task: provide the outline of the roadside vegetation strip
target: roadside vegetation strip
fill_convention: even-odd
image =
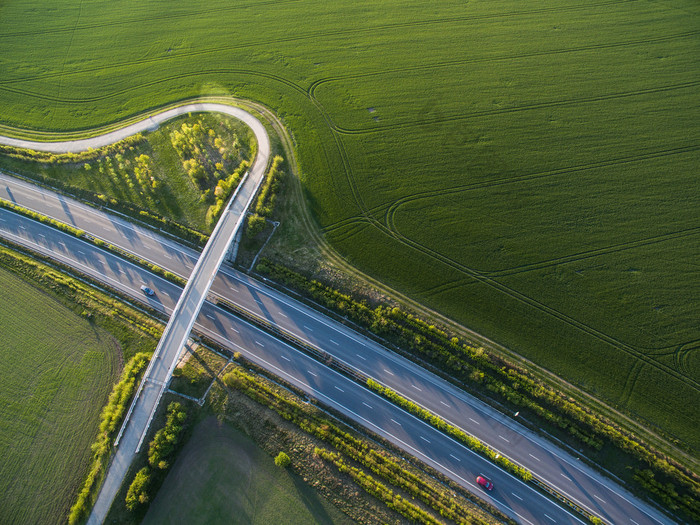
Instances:
[[[501,358],[461,340],[399,308],[380,305],[373,309],[367,304],[317,281],[310,280],[298,273],[263,259],[256,269],[263,275],[293,289],[312,301],[356,323],[361,327],[389,341],[393,347],[410,357],[426,361],[451,377],[461,381],[473,391],[524,410],[528,417],[540,418],[543,423],[558,427],[592,449],[592,455],[606,444],[635,459],[632,464],[638,474],[648,467],[667,483],[647,486],[640,482],[649,478],[646,474],[635,481],[665,504],[672,502],[672,506],[692,516],[698,516],[697,502],[700,495],[700,482],[696,474],[662,454],[632,434],[623,430],[607,419],[582,406],[573,399],[565,396],[535,378],[531,374]]]
[[[471,519],[470,523],[480,523],[484,522],[473,516],[473,512],[456,504],[452,498],[426,479],[426,475],[409,468],[407,464],[402,465],[393,455],[383,451],[366,439],[353,432],[344,430],[335,422],[311,406],[306,405],[293,395],[271,385],[237,365],[231,365],[228,372],[223,375],[222,380],[227,387],[239,390],[254,400],[276,411],[279,415],[295,424],[302,430],[313,435],[332,446],[340,453],[370,469],[387,482],[423,502],[437,513],[449,513],[449,518],[458,520]],[[489,512],[496,512],[500,519],[502,515],[490,508]]]
[[[341,473],[346,473],[365,491],[383,501],[386,505],[404,516],[412,522],[428,525],[439,524],[443,523],[425,511],[420,507],[408,501],[400,495],[395,493],[385,485],[363,471],[357,467],[349,466],[345,463],[340,455],[323,449],[317,448],[315,451],[316,455],[325,460],[331,462],[338,468]],[[461,521],[457,523],[467,523]]]
[[[471,450],[480,454],[522,480],[528,482],[534,477],[530,471],[514,463],[477,439],[458,428],[449,424],[441,418],[424,409],[418,405],[372,379],[368,379],[366,384],[368,388],[400,407],[465,445]]]
[[[156,432],[148,447],[148,465],[139,470],[130,485],[125,500],[127,510],[133,511],[151,501],[153,496],[162,483],[181,445],[181,437],[187,418],[187,412],[183,409],[181,403],[171,402],[167,407],[165,425]]]
[[[261,233],[265,225],[265,220],[271,218],[277,199],[277,195],[283,174],[281,170],[281,165],[284,160],[281,156],[276,155],[273,160],[257,197],[253,211],[248,215],[246,234],[250,239]]]
[[[113,448],[114,433],[123,420],[126,409],[133,395],[139,377],[149,361],[151,354],[139,353],[130,360],[125,367],[120,380],[114,387],[108,402],[101,415],[100,430],[97,439],[92,446],[93,460],[85,481],[78,495],[77,501],[71,508],[68,519],[69,525],[75,525],[83,522],[87,517],[92,507],[110,459]]]
[[[59,230],[86,241],[115,254],[136,264],[174,283],[184,286],[187,281],[183,278],[172,273],[160,267],[130,253],[112,244],[95,237],[91,234],[46,216],[4,200],[0,198],[0,207],[9,209],[19,214],[37,221],[54,227]]]

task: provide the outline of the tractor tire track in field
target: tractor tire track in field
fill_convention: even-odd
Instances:
[[[383,132],[387,130],[396,130],[415,127],[419,125],[427,125],[440,123],[460,121],[487,116],[509,114],[546,108],[571,106],[575,105],[593,103],[652,94],[661,93],[691,88],[700,86],[700,80],[623,92],[586,97],[533,103],[507,108],[479,111],[468,114],[455,114],[450,116],[407,121],[385,125],[379,125],[373,128],[359,129],[335,127],[336,132],[346,135],[359,135]]]
[[[458,20],[456,19],[441,19],[434,22],[424,21],[408,22],[348,30],[323,31],[299,35],[287,36],[274,39],[270,38],[253,42],[244,42],[228,45],[177,53],[158,57],[146,57],[134,60],[112,63],[106,66],[95,66],[75,69],[65,74],[82,74],[139,65],[153,64],[164,61],[169,61],[253,47],[266,46],[273,44],[310,40],[322,40],[330,37],[371,32],[384,29],[403,28],[415,24],[424,25],[428,23],[439,23]],[[0,81],[0,85],[5,85],[40,80],[45,80],[61,76],[62,72],[53,71],[19,78],[8,78]],[[613,2],[602,3],[601,5],[624,3],[627,0],[617,0]],[[566,8],[560,8],[557,10],[569,10]],[[508,15],[493,15],[499,17]],[[588,8],[592,6],[584,6]]]
[[[700,150],[700,144],[691,144],[673,148],[588,163],[527,174],[519,176],[493,179],[445,188],[420,192],[402,197],[389,205],[385,213],[384,224],[393,229],[394,216],[399,208],[405,204],[419,200],[438,197],[443,197],[469,191],[525,182],[584,171],[615,166],[692,152]],[[377,207],[382,208],[387,204]]]
[[[659,362],[643,353],[636,348],[615,337],[605,333],[587,324],[572,317],[490,277],[464,265],[459,262],[389,229],[383,225],[378,225],[381,232],[407,247],[423,254],[437,262],[442,264],[479,282],[510,298],[560,321],[633,357],[644,362],[684,383],[689,387],[700,393],[700,382],[685,374],[678,371],[663,363]]]
[[[594,44],[569,48],[533,52],[510,55],[460,59],[442,62],[388,69],[380,71],[352,74],[340,76],[323,78],[313,82],[309,88],[309,96],[315,96],[316,89],[323,84],[348,80],[357,80],[365,78],[417,71],[428,71],[448,67],[480,63],[489,63],[555,55],[581,52],[593,50],[611,49],[622,47],[628,47],[658,43],[696,36],[700,34],[699,30],[686,32],[652,38],[601,44]]]
[[[603,2],[570,6],[552,7],[502,13],[492,13],[480,15],[470,15],[434,18],[384,24],[358,28],[314,33],[302,35],[303,39],[311,39],[344,34],[373,33],[380,30],[407,28],[468,21],[475,21],[516,17],[554,12],[565,12],[617,5],[626,4],[629,0],[609,0]],[[266,5],[275,5],[284,3],[278,0],[273,1],[238,4],[234,6],[198,10],[196,13],[179,13],[167,15],[151,16],[145,21],[149,22],[182,19],[201,15],[222,13]],[[109,27],[128,26],[137,23],[144,22],[144,18],[133,18],[98,24],[86,24],[77,28],[79,30],[92,30]],[[74,28],[64,27],[38,31],[28,31],[0,34],[0,38],[14,38],[22,36],[57,34],[72,31]],[[285,5],[293,0],[285,0]]]
[[[486,275],[493,277],[505,277],[542,269],[563,264],[584,260],[590,258],[640,247],[697,235],[700,231],[700,227],[696,227],[687,229],[635,240],[594,249],[534,263],[492,272],[482,272]]]
[[[130,18],[122,17],[118,20],[106,23],[83,24],[74,28],[70,27],[58,27],[50,29],[44,29],[36,31],[25,31],[10,33],[4,33],[0,34],[0,39],[9,38],[15,38],[25,36],[44,36],[52,34],[58,34],[76,30],[80,31],[87,30],[93,31],[96,29],[125,26],[130,27],[134,24],[146,22],[150,23],[187,18],[209,14],[218,14],[230,11],[235,11],[247,8],[268,5],[287,4],[293,2],[298,2],[301,0],[272,0],[267,2],[257,2],[245,4],[238,3],[234,6],[199,9],[195,12],[155,15],[150,15],[146,21],[143,17],[135,18]]]
[[[75,37],[76,29],[77,28],[81,18],[83,10],[84,1],[80,0],[78,8],[78,14],[70,38],[69,43],[66,49],[63,60],[57,88],[56,91],[59,97],[60,95],[63,83],[64,75],[69,56],[72,48]],[[56,109],[54,106],[54,112]]]
[[[678,346],[673,355],[674,366],[685,373],[690,375],[693,371],[689,365],[689,360],[692,353],[700,351],[700,340],[695,340]]]
[[[638,361],[632,365],[626,378],[622,392],[619,399],[619,404],[622,406],[627,406],[632,395],[641,372],[645,365],[642,361]]]
[[[283,84],[293,89],[306,97],[306,91],[295,83],[283,77],[269,73],[243,69],[227,69],[217,68],[217,69],[194,71],[164,77],[147,82],[98,95],[88,97],[76,98],[67,98],[54,95],[38,93],[20,89],[7,87],[0,84],[0,91],[6,91],[28,97],[55,103],[74,104],[78,105],[90,102],[98,102],[102,101],[137,90],[176,80],[193,77],[216,74],[246,75],[250,76],[266,78]]]

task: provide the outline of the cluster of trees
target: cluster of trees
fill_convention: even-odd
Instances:
[[[313,435],[332,446],[340,453],[369,469],[387,482],[403,490],[412,496],[419,499],[440,514],[459,523],[485,523],[472,515],[470,509],[460,505],[447,490],[439,490],[431,483],[411,472],[387,454],[378,450],[376,446],[342,429],[334,422],[317,411],[312,411],[295,398],[285,395],[259,380],[241,367],[235,367],[223,376],[223,383],[242,392],[252,399],[274,410],[283,417],[295,424],[302,430]],[[394,501],[394,495],[391,490],[386,489],[391,495],[391,499],[383,499],[392,508],[390,503]],[[355,479],[366,480],[365,476]]]
[[[155,191],[160,187],[160,183],[153,175],[151,158],[145,154],[137,156],[132,160],[118,152],[112,157],[105,155],[98,158],[94,168],[88,161],[82,165],[83,169],[89,172],[95,169],[104,177],[109,179],[114,187],[127,194],[131,192],[132,198],[136,193],[151,203],[155,200]]]
[[[148,457],[148,461],[151,466],[165,471],[169,466],[169,461],[178,444],[187,415],[180,404],[181,403],[173,402],[168,405],[167,410],[166,423],[164,427],[157,431],[149,446]]]
[[[274,462],[278,467],[285,468],[289,467],[291,464],[291,459],[285,452],[281,451],[275,458]]]
[[[367,382],[368,387],[394,403],[440,430],[455,438],[472,450],[486,457],[508,471],[517,476],[526,482],[532,480],[532,474],[526,469],[512,462],[508,459],[497,453],[479,440],[467,434],[461,430],[449,424],[439,417],[408,400],[389,388],[383,386],[370,378]]]
[[[343,316],[394,344],[396,348],[410,357],[426,361],[454,378],[483,391],[487,389],[496,400],[510,403],[563,429],[589,447],[598,450],[607,442],[645,463],[674,487],[674,491],[665,491],[685,513],[691,510],[684,502],[688,498],[700,500],[700,482],[695,475],[648,444],[580,403],[540,381],[523,369],[483,349],[463,341],[397,307],[378,306],[374,309],[366,303],[284,267],[263,259],[257,266],[257,271],[295,290],[315,302]],[[699,514],[691,514],[697,520]]]
[[[128,489],[125,499],[126,509],[133,511],[150,501],[151,494],[164,478],[165,473],[170,466],[170,462],[175,453],[182,434],[187,416],[180,403],[172,402],[167,407],[165,426],[157,431],[153,439],[149,444],[148,457],[148,465],[138,471]]]
[[[247,161],[242,161],[238,167],[234,170],[232,174],[219,180],[214,190],[214,203],[208,208],[206,219],[208,225],[213,226],[220,216],[231,194],[239,185],[244,174],[251,164]]]
[[[238,137],[234,135],[232,141],[224,141],[212,128],[208,129],[201,119],[193,124],[183,123],[180,129],[173,130],[170,134],[171,144],[181,159],[183,167],[195,185],[203,194],[211,189],[215,185],[216,181],[226,177],[225,173],[233,169],[233,164],[238,160],[240,149]]]
[[[281,169],[283,158],[279,155],[275,156],[258,195],[253,212],[248,216],[247,229],[247,234],[250,239],[256,236],[264,229],[266,218],[270,218],[273,213],[280,184],[284,173]]]
[[[241,148],[240,141],[231,128],[226,130],[233,135],[233,140],[223,140],[214,129],[208,128],[201,119],[191,125],[184,123],[179,129],[173,130],[170,134],[171,143],[181,160],[183,167],[196,187],[200,192],[200,202],[209,204],[206,219],[208,225],[213,226],[220,215],[229,197],[241,181],[242,176],[251,164],[247,161],[239,162],[241,155]]]
[[[134,392],[139,375],[149,362],[150,354],[144,353],[138,353],[127,363],[122,373],[120,380],[114,387],[107,404],[101,413],[98,437],[91,447],[93,454],[93,460],[76,502],[70,509],[68,520],[70,525],[75,525],[82,522],[87,515],[94,491],[110,456],[113,434],[121,423],[127,406]]]
[[[650,469],[637,469],[633,478],[650,492],[656,495],[659,500],[669,509],[675,511],[680,510],[700,523],[700,499],[689,494],[679,494],[673,483],[668,482],[664,483],[656,479],[654,472]]]

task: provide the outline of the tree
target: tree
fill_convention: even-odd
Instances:
[[[136,475],[128,490],[125,500],[127,509],[133,511],[140,504],[144,504],[149,501],[148,488],[150,481],[150,471],[147,467],[143,467]]]
[[[276,465],[282,468],[286,468],[291,465],[291,460],[289,456],[284,452],[280,452],[274,460]]]

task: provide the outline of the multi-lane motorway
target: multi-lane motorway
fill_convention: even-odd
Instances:
[[[212,292],[313,346],[319,348],[408,397],[486,442],[518,463],[531,469],[536,475],[586,509],[610,523],[666,523],[669,519],[636,499],[620,487],[583,465],[575,458],[414,364],[390,352],[363,336],[245,275],[228,268],[222,268],[212,286]],[[480,471],[493,478],[498,488],[489,497],[500,508],[525,523],[556,523],[577,521],[569,513],[549,503],[543,508],[528,487],[490,465],[479,467],[462,465],[467,450],[445,437],[422,428],[423,424],[399,410],[388,407],[375,396],[269,336],[210,305],[206,305],[198,320],[197,329],[244,354],[318,398],[399,445],[463,484],[472,485],[475,472]],[[0,174],[0,197],[75,226],[184,277],[188,276],[199,254],[129,222],[12,178]],[[67,240],[57,246],[55,229],[31,233],[28,228],[41,226],[4,212],[0,217],[2,235],[35,235],[29,241],[41,244],[56,257],[70,257],[65,262],[74,266],[92,264],[94,257],[85,259],[86,245],[61,255]],[[126,264],[113,258],[94,269],[98,278],[107,279],[112,286],[128,293],[135,293],[128,282],[130,273],[111,274],[110,269]],[[155,303],[167,311],[178,292],[170,285],[144,277],[157,292]],[[131,274],[145,277],[145,271],[132,269]],[[17,224],[18,220],[25,222],[23,231]]]

